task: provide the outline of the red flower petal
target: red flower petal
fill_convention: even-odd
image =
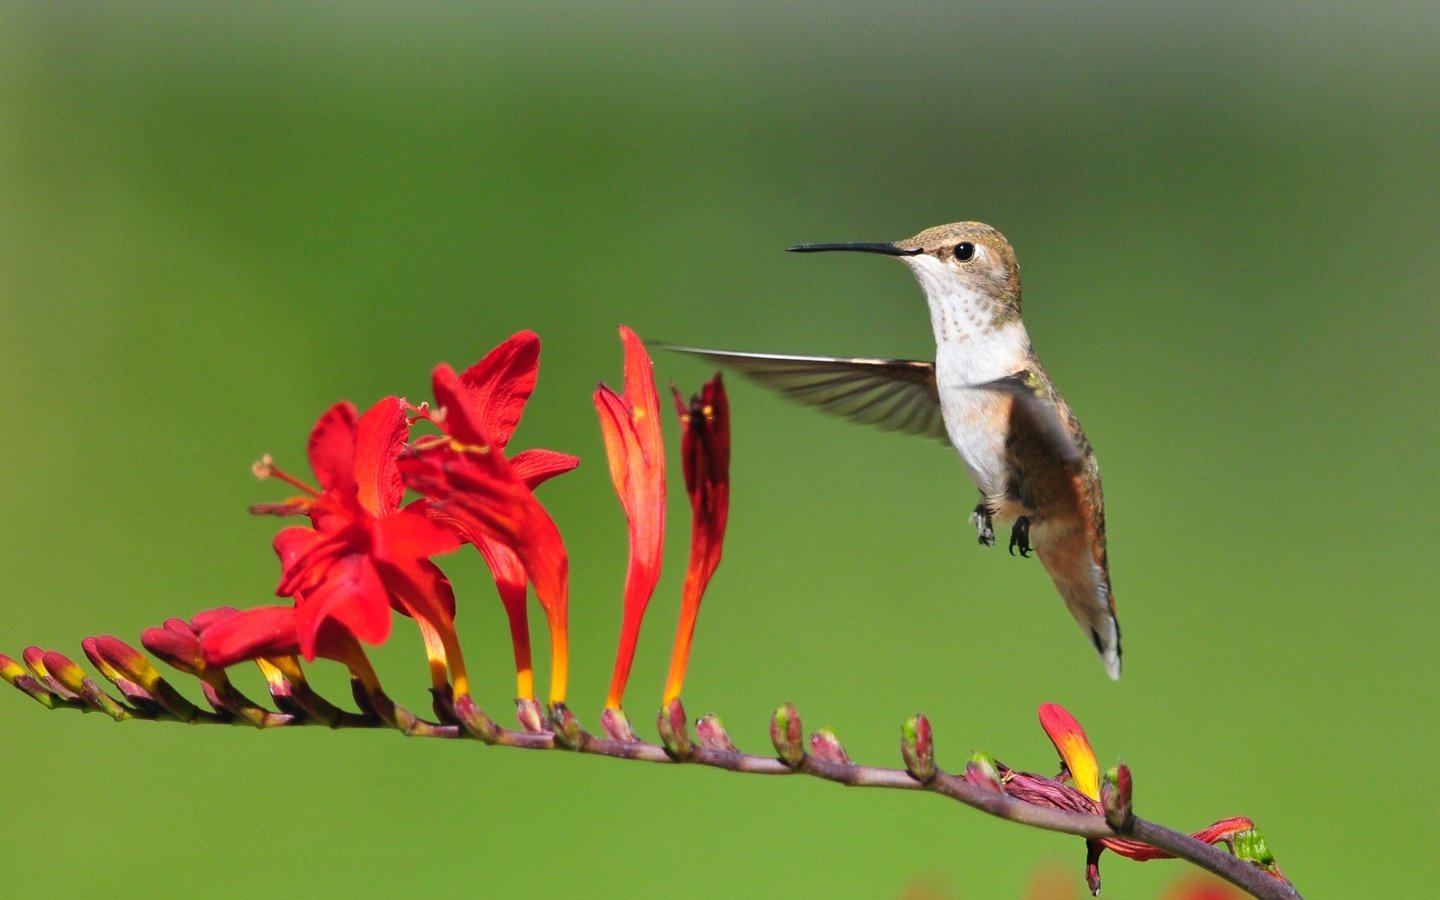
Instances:
[[[423,620],[440,632],[452,631],[455,612],[455,597],[450,581],[436,565],[428,560],[409,560],[399,565],[381,563],[376,568],[392,601],[392,608],[410,617]]]
[[[384,516],[399,509],[405,487],[396,466],[396,459],[408,440],[409,422],[400,399],[392,396],[378,401],[356,423],[354,435],[354,476],[360,503],[373,516]]]
[[[579,464],[580,460],[572,455],[544,449],[528,449],[513,456],[509,460],[516,473],[532,490],[552,477],[571,471]]]
[[[625,351],[625,400],[636,413],[635,424],[643,446],[647,448],[662,448],[662,438],[658,409],[659,405],[652,364],[642,342],[632,330],[625,326],[620,326],[619,331]]]
[[[282,578],[275,591],[278,596],[291,596],[314,589],[329,577],[331,566],[353,550],[343,532],[337,535],[298,526],[284,529],[276,535],[274,546],[282,561]]]
[[[294,655],[300,651],[296,625],[295,608],[266,606],[247,610],[210,626],[201,633],[202,653],[207,666],[224,668],[242,661],[265,657]]]
[[[462,543],[461,536],[452,529],[422,514],[406,510],[375,520],[372,527],[372,554],[379,560],[402,565],[411,560],[416,560],[453,551]]]
[[[1038,713],[1041,724],[1067,767],[1077,789],[1093,800],[1099,800],[1099,769],[1094,752],[1082,727],[1070,713],[1058,704],[1046,703],[1040,705]]]
[[[282,568],[288,570],[310,547],[320,536],[315,530],[301,526],[292,526],[281,530],[273,540],[273,547],[281,560]]]
[[[450,366],[442,363],[432,371],[432,389],[437,405],[444,409],[442,427],[446,434],[463,444],[491,449],[491,442],[480,424],[480,410],[471,407],[468,391]]]
[[[537,379],[540,344],[538,336],[531,331],[522,331],[512,336],[463,373],[459,379],[466,390],[468,405],[484,433],[501,449],[506,446],[522,415],[525,405],[532,393]]]
[[[190,621],[191,628],[198,634],[215,625],[240,613],[240,610],[226,606],[203,610],[194,614]]]
[[[309,438],[308,453],[310,464],[322,488],[328,490],[350,484],[354,477],[354,439],[357,414],[355,407],[347,402],[341,402],[332,407],[319,418]]]
[[[522,699],[533,699],[533,668],[526,604],[528,594],[526,572],[518,556],[502,543],[481,535],[475,545],[484,558],[491,572],[508,621],[517,676],[517,698]]]
[[[297,597],[296,616],[300,648],[307,661],[316,658],[321,628],[331,621],[360,641],[374,645],[382,644],[388,637],[391,626],[390,598],[372,561],[359,553],[341,557],[331,568],[326,579],[312,592]]]
[[[1117,854],[1136,861],[1143,861],[1174,858],[1172,854],[1149,845],[1121,838],[1109,838],[1100,840],[1104,846]],[[1238,833],[1255,828],[1254,822],[1246,817],[1234,817],[1221,820],[1199,831],[1192,833],[1191,837],[1208,844],[1232,837]]]

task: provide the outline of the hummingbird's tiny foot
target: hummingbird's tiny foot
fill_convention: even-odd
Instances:
[[[1022,558],[1028,558],[1032,551],[1032,547],[1029,540],[1030,519],[1022,516],[1016,520],[1012,528],[1009,546],[1009,552],[1013,556],[1017,550]]]
[[[981,546],[992,547],[996,542],[991,514],[982,502],[975,508],[970,517],[971,523],[977,528],[978,536],[978,542]]]

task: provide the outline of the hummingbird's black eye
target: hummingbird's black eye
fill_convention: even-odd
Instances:
[[[968,241],[957,244],[954,248],[954,258],[958,261],[963,262],[971,260],[974,256],[976,248],[974,244]]]

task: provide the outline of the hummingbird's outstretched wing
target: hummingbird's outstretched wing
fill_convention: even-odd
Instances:
[[[1012,474],[1012,489],[1023,507],[1034,511],[1029,533],[1034,548],[1076,621],[1090,638],[1112,679],[1119,677],[1121,665],[1120,631],[1109,577],[1103,503],[1098,469],[1093,452],[1069,407],[1039,370],[1027,369],[1013,375],[974,387],[1006,392],[1013,397],[1006,451]]]
[[[937,439],[946,438],[933,363],[913,360],[803,356],[726,351],[648,342],[648,346],[696,355],[735,370],[781,393],[787,398],[860,423]]]

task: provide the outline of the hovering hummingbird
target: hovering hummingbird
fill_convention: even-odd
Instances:
[[[779,355],[656,345],[701,356],[735,369],[795,400],[867,424],[951,442],[981,493],[970,519],[983,546],[995,545],[995,525],[1010,525],[1009,552],[1039,556],[1074,618],[1091,639],[1110,677],[1118,680],[1121,667],[1120,636],[1108,571],[1102,490],[1097,463],[1080,423],[1052,384],[1034,351],[1021,317],[1020,273],[1013,249],[1001,233],[984,223],[964,222],[938,226],[897,242],[804,244],[788,248],[793,252],[860,251],[896,257],[912,271],[926,295],[936,346],[936,361]]]

